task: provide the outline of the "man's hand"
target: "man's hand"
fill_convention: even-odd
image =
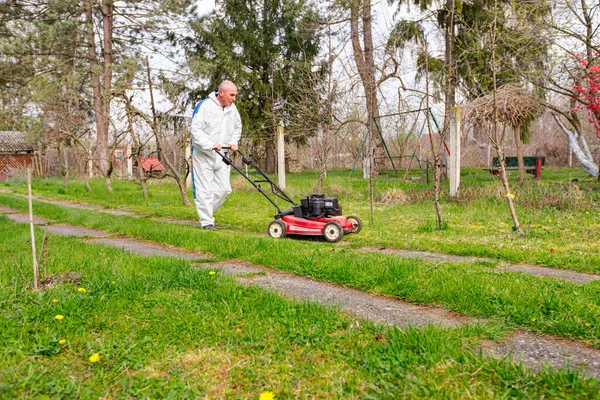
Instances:
[[[230,149],[233,153],[234,152],[238,150],[238,145],[236,144],[229,144]]]
[[[217,150],[221,151],[222,149],[222,148],[221,144],[217,143],[218,144],[214,144],[212,148],[212,150]]]

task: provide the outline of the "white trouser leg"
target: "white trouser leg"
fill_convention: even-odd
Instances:
[[[213,213],[217,211],[223,204],[231,192],[232,190],[230,184],[230,166],[229,166],[222,162],[222,160],[218,160],[214,172],[213,187],[212,185],[214,195],[213,202]]]
[[[195,202],[201,226],[214,225],[213,213],[219,209],[222,205],[231,191],[229,180],[230,172],[229,166],[225,165],[221,159],[216,159],[212,154],[208,155],[194,149],[192,157],[193,162]]]

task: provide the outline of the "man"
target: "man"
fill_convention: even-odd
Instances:
[[[191,130],[192,146],[192,172],[194,188],[194,196],[201,227],[207,230],[216,229],[213,215],[222,205],[231,192],[230,179],[230,168],[214,150],[222,150],[223,146],[228,146],[232,152],[237,150],[242,128],[241,119],[234,102],[237,95],[237,87],[233,82],[226,80],[219,85],[218,91],[210,94],[207,98],[196,105],[192,118]]]

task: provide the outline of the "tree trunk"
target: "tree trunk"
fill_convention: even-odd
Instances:
[[[455,0],[446,0],[445,37],[445,63],[447,71],[447,80],[445,90],[445,108],[443,128],[440,133],[440,144],[439,159],[446,158],[446,166],[449,171],[451,167],[450,158],[451,154],[445,151],[446,138],[449,132],[455,136],[459,134],[455,129],[450,129],[456,117],[455,104],[456,106],[456,69],[454,53],[455,49],[454,16],[455,18]],[[438,174],[436,169],[434,188],[434,197],[439,198],[439,191],[441,176],[438,179]],[[442,229],[441,213],[438,210],[438,219],[439,229]],[[460,137],[454,137],[454,140],[460,141]],[[454,176],[451,176],[451,182],[454,182]],[[455,195],[451,189],[451,196]],[[439,204],[438,199],[435,204]],[[455,152],[455,149],[450,150]],[[451,170],[450,173],[455,173]]]
[[[493,108],[494,112],[493,129],[493,135],[491,141],[496,150],[499,161],[499,171],[510,212],[513,222],[513,228],[518,234],[522,234],[523,231],[518,220],[513,200],[515,196],[511,192],[504,165],[505,161],[505,156],[502,146],[504,141],[506,126],[505,127],[501,138],[499,134],[498,117],[497,82],[496,68],[496,48],[497,26],[497,8],[495,5],[494,12],[493,28],[491,34],[491,53],[493,84]]]
[[[513,129],[516,147],[517,151],[518,173],[518,177],[519,185],[523,185],[525,178],[525,169],[523,157],[523,143],[521,134],[521,130],[520,126],[514,126]]]
[[[265,141],[265,160],[266,172],[271,174],[276,172],[276,153],[274,148],[274,144],[272,140],[269,140]]]
[[[102,0],[103,29],[103,54],[104,58],[103,73],[103,90],[102,94],[103,100],[103,117],[102,121],[104,125],[103,132],[105,136],[103,139],[108,147],[108,139],[110,120],[110,113],[112,81],[112,71],[113,57],[112,53],[113,35],[113,0]],[[109,191],[113,191],[110,185],[110,181],[112,170],[112,158],[106,159],[107,153],[100,155],[106,158],[100,160],[106,174]]]
[[[593,176],[600,179],[600,167],[594,160],[593,156],[590,151],[584,136],[576,129],[575,131],[569,130],[562,122],[556,114],[552,113],[555,120],[562,130],[567,136],[569,140],[570,148],[572,149],[573,153],[579,162],[583,167],[584,171]]]
[[[68,167],[66,164],[65,155],[63,152],[63,149],[61,145],[61,141],[59,139],[57,142],[57,151],[59,160],[61,175],[63,179],[63,187],[67,187],[68,183],[67,179]]]
[[[514,195],[511,192],[510,187],[506,173],[505,166],[504,168],[505,154],[500,146],[496,148],[499,161],[499,170],[500,176],[509,208],[510,213],[513,221],[513,228],[517,233],[522,234],[523,232],[517,217],[513,199],[514,199]]]
[[[102,5],[103,21],[104,47],[104,58],[103,75],[104,83],[102,86],[98,68],[98,58],[96,50],[95,32],[94,30],[92,0],[88,0],[86,4],[86,15],[88,42],[88,52],[91,80],[90,84],[92,88],[97,141],[95,149],[97,164],[102,174],[106,177],[108,169],[108,161],[107,157],[108,145],[108,137],[110,118],[110,94],[112,75],[112,4],[109,0],[104,0]],[[108,179],[106,184],[110,184],[110,179]],[[110,185],[106,187],[110,189]]]
[[[443,136],[440,136],[440,143],[436,147],[433,131],[431,124],[431,119],[429,114],[426,114],[426,119],[427,131],[429,136],[431,149],[433,158],[434,184],[434,204],[436,212],[437,223],[439,231],[443,229],[443,222],[441,206],[439,200],[439,192],[441,177],[440,163],[441,157],[441,153],[444,149],[443,142]],[[425,92],[425,96],[426,112],[430,112],[429,76],[429,50],[428,43],[425,41],[425,81],[426,85]]]
[[[377,126],[376,119],[380,117],[377,96],[377,85],[375,75],[374,50],[373,46],[371,4],[369,0],[363,2],[359,0],[353,0],[351,6],[351,40],[354,58],[363,86],[365,92],[367,113],[368,142],[364,153],[364,157],[369,157],[370,161],[367,164],[371,167],[367,174],[382,171],[385,167],[385,161],[376,165],[376,158],[385,159],[385,152],[383,144],[382,135]],[[361,46],[359,30],[359,17],[361,18],[363,26],[362,33],[364,48]]]

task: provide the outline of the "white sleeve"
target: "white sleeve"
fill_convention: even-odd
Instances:
[[[205,130],[208,124],[207,121],[207,106],[200,105],[199,109],[195,116],[193,117],[191,125],[191,136],[193,145],[204,150],[211,150],[214,144],[207,132]]]

